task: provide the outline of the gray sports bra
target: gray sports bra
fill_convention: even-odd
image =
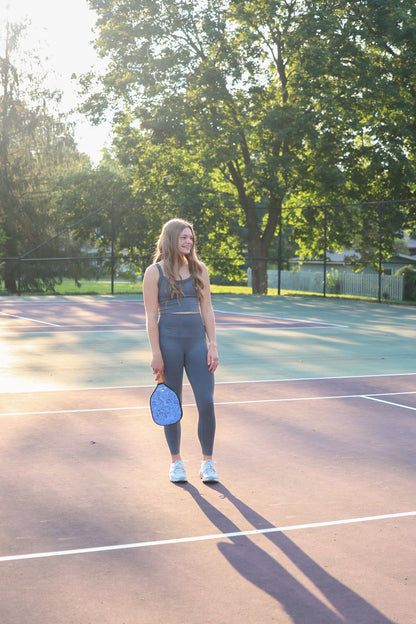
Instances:
[[[182,296],[181,302],[176,296],[171,297],[171,288],[165,276],[159,263],[155,263],[159,270],[158,293],[158,297],[161,314],[190,313],[199,313],[200,311],[198,297],[192,281],[192,277],[190,276],[182,281],[177,279],[177,284],[181,284]]]

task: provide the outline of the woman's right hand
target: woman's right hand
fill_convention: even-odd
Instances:
[[[157,354],[154,354],[150,365],[155,376],[155,380],[157,381],[159,377],[163,376],[164,368],[164,364],[163,359],[161,353]]]

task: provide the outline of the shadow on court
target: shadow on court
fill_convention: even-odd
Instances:
[[[218,422],[216,457],[223,484],[208,486],[200,484],[195,402],[188,385],[184,389],[183,448],[195,485],[172,486],[167,477],[168,459],[162,432],[151,423],[148,401],[154,383],[149,364],[149,349],[140,301],[96,300],[58,301],[2,301],[1,324],[0,393],[2,436],[0,440],[0,534],[2,562],[0,624],[224,624],[410,624],[415,622],[415,479],[415,308],[290,298],[216,297],[221,360],[215,393]]]
[[[310,624],[314,622],[321,624],[395,624],[360,596],[328,573],[281,531],[262,534],[299,569],[325,597],[332,609],[316,596],[280,564],[277,558],[273,557],[259,546],[248,536],[242,535],[226,537],[233,543],[222,542],[218,544],[218,549],[232,567],[244,578],[279,602],[294,624]],[[176,485],[189,493],[204,514],[221,533],[233,533],[241,530],[232,520],[200,494],[197,488],[188,483]],[[207,486],[218,492],[231,503],[256,530],[273,529],[274,525],[234,495],[222,484]]]

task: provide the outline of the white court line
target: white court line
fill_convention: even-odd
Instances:
[[[113,327],[120,328],[118,327],[126,328],[146,327],[145,322],[136,323],[134,322],[130,322],[128,323],[110,323],[94,324],[93,327],[102,328],[108,327],[113,328]],[[72,325],[55,325],[63,330],[66,328],[89,328],[92,326],[88,324],[79,324],[75,325],[71,324]],[[7,329],[16,329],[29,328],[33,327],[32,325],[20,326],[22,325],[12,326],[8,325]],[[38,331],[34,331],[32,332],[26,332],[29,333],[41,333]],[[54,325],[51,323],[47,323],[42,321],[38,321],[50,325]],[[94,330],[87,330],[90,331],[96,331]],[[61,331],[56,333],[62,333]],[[26,320],[31,320],[30,318]]]
[[[216,326],[219,330],[223,327],[229,329],[244,327],[248,330],[267,329],[274,329],[284,331],[289,331],[307,329],[336,329],[341,327],[346,328],[349,326],[341,326],[341,325],[317,323],[310,327],[309,327],[304,324],[309,322],[307,321],[301,321],[302,325],[282,325],[264,324],[260,327],[256,327],[254,324],[252,325],[242,322],[228,322],[215,321]],[[297,321],[294,319],[286,319],[292,321]]]
[[[64,329],[71,326],[57,326],[60,330],[48,330],[46,327],[45,331],[38,330],[33,330],[33,325],[23,326],[9,326],[7,329],[7,335],[13,336],[25,334],[26,335],[49,335],[53,332],[53,335],[59,335],[67,333],[70,334],[99,333],[114,333],[118,331],[127,332],[135,331],[138,332],[145,331],[145,324],[137,324],[137,326],[127,326],[118,325],[112,326],[108,325],[98,326],[96,327],[108,327],[112,329],[100,329],[92,330],[88,329],[84,330],[80,329],[75,330],[71,329]],[[89,327],[87,326],[78,326],[81,327]],[[22,330],[29,330],[23,332]],[[118,329],[114,329],[115,326]]]
[[[0,563],[5,562],[73,555],[86,554],[148,547],[163,546],[188,543],[248,536],[310,529],[366,522],[408,517],[416,515],[416,511],[406,512],[332,521],[297,525],[292,525],[281,527],[274,527],[244,531],[240,531],[199,536],[170,539],[114,545],[86,548],[16,555],[6,556],[0,556]]]
[[[336,400],[334,399],[351,399],[355,398],[379,400],[384,403],[399,407],[416,410],[416,408],[410,407],[400,404],[381,400],[373,397],[384,396],[394,396],[411,395],[416,394],[416,391],[384,393],[361,395],[363,394],[321,396],[266,399],[249,400],[229,401],[215,402],[214,406],[225,405],[243,405],[265,403],[277,403],[303,401]],[[143,405],[139,406],[129,406],[127,407],[119,406],[95,408],[75,409],[68,409],[33,412],[20,412],[0,413],[0,417],[25,416],[61,414],[91,413],[96,412],[131,411],[150,409],[149,405]],[[182,407],[196,407],[196,403],[190,403],[188,404],[183,404]]]
[[[349,326],[344,326],[332,324],[316,324],[309,328],[305,325],[295,326],[271,326],[266,324],[262,327],[251,327],[244,323],[223,323],[217,322],[216,325],[219,332],[223,329],[230,330],[236,330],[243,327],[249,331],[261,329],[283,331],[295,331],[307,329],[319,330],[328,329],[346,328]],[[146,331],[145,324],[141,327],[131,328],[116,325],[117,329],[105,329],[65,330],[64,327],[73,327],[75,326],[55,325],[60,328],[60,331],[54,331],[53,334],[68,333],[94,333],[115,332],[119,331],[126,332],[141,332]],[[25,335],[40,334],[45,333],[38,330],[33,330],[24,332]],[[18,331],[7,331],[7,335],[19,335],[23,333]],[[91,327],[86,325],[78,327]],[[92,327],[100,327],[100,325],[95,325]],[[54,324],[46,323],[50,325]]]
[[[278,317],[265,315],[226,311],[222,310],[214,309],[215,312],[222,314],[245,317],[263,319],[271,321],[286,321],[307,324],[305,325],[312,324],[316,329],[323,328],[348,328],[347,325],[336,324],[322,321],[313,321],[302,319],[297,319],[285,317]],[[228,321],[217,321],[216,325],[220,327],[223,326],[229,329],[231,325],[237,327],[243,326],[246,327],[247,324],[243,322],[239,323]],[[285,330],[300,329],[304,329],[304,327],[270,327],[270,325],[265,324],[266,328],[280,329]],[[104,327],[106,326],[123,327],[123,324],[105,325],[96,324],[92,327]],[[117,303],[143,303],[142,299],[135,301],[117,301]],[[41,321],[37,321],[37,322],[52,326],[60,327],[61,326]],[[52,304],[56,303],[60,304],[65,303],[79,303],[77,302],[59,301],[61,302],[51,302]],[[3,313],[7,316],[24,319],[24,317]],[[90,306],[92,302],[80,302],[80,305]],[[64,327],[84,327],[80,325],[69,325]],[[28,333],[41,333],[34,331],[32,332],[25,332]],[[99,303],[108,303],[108,301],[104,302],[100,301]],[[93,332],[96,330],[87,330]],[[31,321],[32,319],[25,319]]]
[[[55,335],[69,333],[81,334],[90,333],[114,333],[118,331],[127,332],[146,332],[145,324],[143,327],[133,328],[124,327],[123,329],[104,329],[92,330],[88,329],[84,330],[65,330],[64,327],[66,326],[56,326],[60,328],[59,331],[54,331],[53,334]],[[41,331],[37,330],[32,331],[20,332],[7,331],[6,333],[11,336],[16,335],[21,335],[24,333],[25,335],[42,334],[48,335],[48,332]]]
[[[55,327],[60,327],[60,325],[35,319],[24,317],[19,315],[11,314],[3,312],[0,312],[1,315],[12,318],[15,318],[28,321],[35,323],[42,324]]]
[[[393,373],[343,376],[323,377],[284,378],[272,379],[248,380],[216,381],[214,385],[227,385],[275,383],[304,382],[340,380],[345,379],[367,379],[391,377],[395,377],[416,376],[416,372],[408,373]],[[83,392],[113,390],[138,389],[154,388],[154,384],[147,384],[145,385],[111,386],[79,387],[71,388],[66,387],[62,388],[50,388],[23,390],[19,392],[21,394],[26,392],[31,394],[35,393],[66,392]],[[9,390],[0,389],[0,393],[10,393]],[[191,385],[188,383],[184,383],[184,387]]]
[[[305,323],[309,323],[321,325],[325,325],[328,324],[335,327],[347,328],[349,326],[343,325],[316,321],[310,321],[302,319],[297,319],[290,317],[278,317],[265,315],[236,312],[214,309],[214,311],[223,314],[227,314],[237,316],[251,317],[263,319],[285,321],[293,321]]]
[[[224,381],[216,381],[216,385],[239,384],[247,384],[251,383],[255,384],[260,383],[280,383],[304,381],[313,381],[351,379],[358,379],[356,380],[366,379],[390,377],[416,376],[416,372],[410,372],[408,373],[390,373],[378,374],[356,375],[333,376],[327,377],[314,377],[292,378],[266,379],[260,380],[256,380]]]
[[[395,403],[390,401],[383,400],[372,395],[367,395],[362,397],[364,398],[382,403],[393,406],[411,410],[416,411],[416,407],[409,406],[402,404]],[[415,394],[410,392],[408,393],[405,394]],[[381,395],[384,396],[388,396],[386,395]],[[400,394],[402,393],[397,393]]]
[[[110,298],[106,299],[97,299],[92,296],[87,300],[79,300],[79,294],[64,300],[44,300],[40,301],[26,300],[20,297],[14,301],[6,301],[3,306],[11,305],[13,306],[17,304],[22,305],[38,306],[47,305],[76,305],[76,307],[87,306],[91,306],[91,304],[112,304],[110,305],[118,304],[143,303],[143,299],[127,299],[125,300],[117,299],[118,295],[109,295],[111,294],[102,296]],[[88,295],[82,295],[83,299],[88,298]]]

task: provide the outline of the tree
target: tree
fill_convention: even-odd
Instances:
[[[26,66],[18,65],[14,58],[18,59],[19,41],[25,26],[9,23],[5,25],[4,50],[0,60],[0,226],[4,233],[4,240],[1,247],[3,256],[12,259],[26,253],[56,232],[53,201],[50,194],[49,181],[54,175],[68,171],[69,167],[77,166],[82,159],[76,148],[70,127],[55,109],[60,93],[50,91],[42,86],[42,80],[32,70],[29,58]],[[17,262],[4,262],[1,273],[7,290],[12,293],[17,293]],[[39,288],[44,283],[52,284],[54,271],[45,268],[42,277],[42,270],[38,269],[38,274],[26,278],[26,287]],[[59,252],[56,243],[49,246],[49,251]]]
[[[121,239],[127,247],[139,241],[142,248],[142,257],[148,261],[154,250],[155,243],[164,222],[169,218],[180,217],[193,222],[197,237],[198,249],[212,272],[222,272],[226,266],[228,276],[233,279],[241,278],[244,261],[239,238],[235,226],[238,216],[238,211],[234,199],[227,190],[221,179],[214,179],[213,173],[202,167],[176,137],[164,137],[162,141],[156,132],[151,139],[135,128],[131,120],[126,115],[122,121],[119,117],[114,142],[114,151],[130,187],[133,203],[128,225]]]
[[[266,267],[268,250],[274,233],[284,192],[274,175],[270,181],[267,158],[257,158],[259,150],[268,145],[257,132],[248,90],[250,80],[243,77],[244,69],[238,59],[239,51],[227,21],[223,2],[210,2],[208,7],[199,3],[151,2],[136,2],[133,8],[125,2],[117,2],[117,10],[112,17],[109,11],[110,3],[90,3],[100,13],[101,38],[99,44],[103,52],[111,50],[114,64],[105,80],[109,97],[111,92],[116,98],[123,98],[129,108],[138,97],[140,105],[134,108],[134,115],[142,119],[154,137],[165,141],[174,138],[194,156],[202,170],[218,170],[238,201],[248,225],[250,253],[253,259],[253,282],[255,291],[261,292],[267,289]],[[267,203],[269,217],[264,229],[258,218],[257,203]],[[89,100],[89,110],[96,114],[107,101],[96,94]],[[251,82],[259,88],[257,77]],[[247,141],[251,134],[252,150]],[[87,79],[84,84],[89,88],[91,82]],[[109,39],[115,36],[112,44]],[[122,50],[121,37],[124,41]]]
[[[71,240],[86,248],[89,252],[95,250],[103,260],[100,265],[103,270],[108,269],[111,264],[109,253],[112,246],[118,257],[122,255],[135,256],[141,241],[139,233],[141,224],[137,224],[132,208],[132,196],[122,168],[112,160],[109,154],[105,154],[99,166],[93,170],[88,166],[68,174],[56,177],[53,186],[53,193],[62,226],[69,228],[71,233]],[[96,262],[93,256],[89,253],[87,257],[90,262]],[[89,276],[88,271],[84,271],[85,276]]]
[[[218,172],[239,205],[240,217],[247,229],[249,251],[253,264],[253,293],[267,292],[267,260],[283,203],[326,203],[405,193],[414,186],[414,101],[415,73],[410,61],[414,57],[415,7],[410,0],[387,2],[348,1],[258,0],[96,0],[88,2],[99,15],[97,49],[110,60],[107,72],[92,93],[94,81],[92,74],[82,81],[90,96],[84,108],[98,118],[108,106],[129,115],[135,128],[141,122],[143,131],[159,142],[177,141],[203,170]],[[348,226],[338,219],[342,232]]]

